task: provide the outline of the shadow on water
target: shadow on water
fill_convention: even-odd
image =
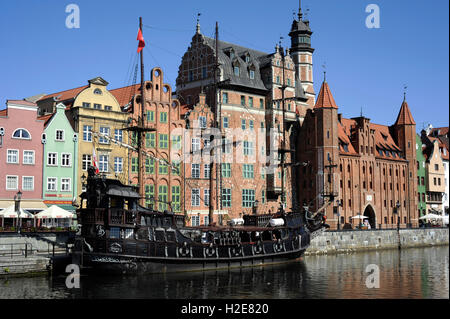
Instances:
[[[81,276],[80,289],[70,289],[66,288],[64,275],[55,277],[0,279],[0,298],[57,298],[80,299],[112,298],[155,299],[238,299],[317,299],[321,298],[340,299],[395,298],[449,298],[449,247],[445,246],[419,249],[391,250],[344,255],[324,256],[306,256],[300,260],[284,264],[261,267],[219,271],[199,272],[137,276]],[[371,271],[366,267],[376,265],[379,270],[379,288],[368,288],[366,284]]]

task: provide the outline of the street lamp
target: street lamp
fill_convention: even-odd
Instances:
[[[20,190],[15,194],[14,198],[15,206],[15,211],[18,215],[18,232],[20,235],[20,225],[21,227],[20,218],[20,203],[22,196],[22,192]]]
[[[340,230],[340,216],[339,207],[342,207],[343,205],[342,199],[341,201],[337,200],[336,202],[337,206],[334,206],[333,209],[333,213],[336,215],[337,219],[337,230]]]
[[[257,214],[257,210],[259,203],[259,201],[257,200],[255,200],[253,205],[252,210],[253,215],[256,215]]]

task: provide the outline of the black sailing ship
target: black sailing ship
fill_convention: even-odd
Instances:
[[[143,195],[142,187],[128,186],[117,180],[109,179],[95,173],[95,168],[91,166],[88,170],[86,189],[81,195],[81,206],[77,211],[78,222],[82,226],[76,237],[72,255],[72,262],[81,266],[82,272],[93,271],[103,273],[135,274],[226,269],[234,267],[252,267],[298,259],[308,247],[312,238],[327,226],[322,214],[326,205],[314,213],[303,207],[297,211],[285,212],[283,184],[280,209],[274,214],[266,215],[245,215],[239,220],[234,220],[226,226],[212,224],[212,215],[210,211],[210,224],[206,226],[186,226],[184,215],[168,211],[160,212],[140,205]],[[137,132],[140,140],[145,130],[143,122],[129,130]],[[280,149],[282,171],[284,175],[284,156],[289,150]],[[138,141],[139,162],[142,163],[141,141]],[[143,65],[141,52],[141,84],[143,88]],[[333,202],[334,194],[324,195],[330,197],[328,203]],[[142,19],[140,28],[142,32]]]

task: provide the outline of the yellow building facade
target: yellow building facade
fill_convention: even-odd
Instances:
[[[82,176],[88,176],[87,168],[91,165],[94,158],[94,149],[97,161],[97,165],[101,174],[105,174],[106,178],[119,179],[123,184],[128,184],[128,149],[105,137],[106,136],[128,145],[128,133],[124,130],[128,124],[129,114],[122,111],[116,98],[107,89],[108,82],[100,77],[88,80],[89,85],[80,91],[75,97],[72,106],[66,111],[68,118],[72,121],[75,131],[79,133],[78,144],[78,189],[83,190],[82,181]]]

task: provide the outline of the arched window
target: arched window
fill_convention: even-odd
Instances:
[[[31,136],[29,132],[25,129],[21,129],[23,128],[15,130],[12,137],[14,138],[23,139],[31,139]]]
[[[98,95],[102,95],[102,91],[99,89],[97,87],[94,91],[94,94]]]

